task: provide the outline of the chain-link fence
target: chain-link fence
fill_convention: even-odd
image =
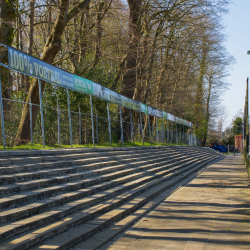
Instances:
[[[78,107],[78,111],[69,111],[65,105],[65,100],[60,100],[56,97],[55,105],[47,100],[46,89],[43,96],[42,103],[45,103],[42,107],[44,132],[44,140],[46,145],[53,146],[71,145],[71,139],[73,145],[96,145],[129,144],[141,143],[141,145],[148,144],[193,144],[195,140],[191,140],[188,133],[188,129],[181,125],[177,125],[173,122],[167,121],[134,111],[130,111],[131,117],[126,117],[127,110],[114,104],[109,103],[109,115],[107,107],[105,111],[105,109],[94,104],[94,99],[92,104],[94,112],[86,112],[90,105],[84,104],[73,105],[70,97],[70,109]],[[17,136],[17,132],[20,126],[22,113],[26,104],[28,106],[30,121],[26,130],[27,135],[25,143],[38,144],[43,144],[43,139],[41,113],[41,105],[30,102],[3,98],[3,112],[5,131],[5,142],[7,147],[13,147]],[[74,99],[74,92],[68,95]],[[1,145],[3,145],[3,138],[1,135]]]
[[[10,65],[0,63],[0,80],[1,130],[0,143],[4,148],[28,144],[36,144],[61,147],[78,146],[84,145],[89,146],[102,145],[106,146],[125,145],[146,145],[179,144],[194,144],[191,127],[181,119],[170,114],[171,119],[166,118],[167,113],[165,112],[134,101],[120,95],[100,85],[96,84],[96,88],[102,96],[90,94],[78,89],[80,85],[75,84],[82,84],[84,80],[67,72],[63,71],[66,78],[73,80],[73,87],[62,87],[60,81],[55,84],[52,80],[52,75],[59,77],[60,73],[60,69],[54,67],[43,63],[34,58],[7,46],[2,47],[9,52],[12,59]],[[39,77],[32,77],[32,67],[39,72]],[[116,97],[121,101],[119,104],[111,99]],[[50,71],[50,82],[43,79],[47,78]],[[103,95],[110,94],[110,101]],[[87,84],[91,82],[85,79]],[[93,82],[89,86],[93,88]],[[125,100],[123,106],[121,100]],[[182,126],[180,123],[187,124]]]

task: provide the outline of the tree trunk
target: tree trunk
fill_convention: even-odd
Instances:
[[[205,128],[204,135],[202,141],[203,146],[207,145],[206,144],[207,136],[208,127],[209,123],[210,113],[209,109],[210,105],[211,92],[212,86],[212,76],[209,76],[209,81],[208,79],[209,84],[208,89],[208,93],[206,107],[206,113]]]
[[[207,50],[205,38],[203,36],[202,48],[202,52],[200,65],[200,69],[199,76],[197,81],[195,101],[194,109],[195,113],[195,130],[197,135],[201,137],[200,131],[202,131],[203,121],[204,116],[203,107],[203,94],[204,96],[203,87],[204,78],[206,71],[206,64]]]
[[[85,13],[82,13],[81,19],[80,23],[81,23],[80,33],[79,38],[80,36],[79,43],[79,58],[78,62],[81,63],[83,63],[85,59],[86,55],[87,42],[86,31],[87,33],[87,28],[89,20],[89,6],[87,6]]]
[[[140,17],[142,5],[142,0],[128,0],[129,8],[130,8],[129,27],[129,44],[127,53],[126,64],[126,68],[125,72],[123,76],[122,87],[121,94],[127,96],[127,97],[132,99],[134,94],[134,90],[136,86],[136,70],[137,56],[138,58],[137,51],[140,39],[141,33]]]
[[[98,11],[96,19],[96,38],[95,53],[95,57],[94,62],[92,68],[96,68],[95,67],[99,61],[102,55],[101,48],[101,43],[102,33],[103,29],[101,23],[103,13],[103,9],[105,5],[105,2],[103,1],[99,4],[97,12]]]
[[[33,51],[34,33],[34,8],[35,0],[31,0],[30,3],[30,7],[29,24],[29,41],[27,54],[32,55]],[[26,76],[25,87],[25,92],[27,93],[29,92],[30,84],[30,77],[28,76]]]
[[[136,71],[137,59],[138,55],[137,52],[140,40],[141,34],[141,27],[140,20],[141,16],[142,0],[128,0],[129,7],[130,11],[129,22],[129,41],[127,53],[125,61],[125,72],[123,76],[121,94],[133,100],[134,93],[136,86]],[[124,138],[128,138],[129,136],[130,127],[129,120],[125,120],[128,121],[124,125]],[[129,110],[124,109],[124,116],[129,118]]]
[[[0,42],[1,42],[7,45],[12,46],[12,45],[14,37],[13,31],[14,32],[15,9],[15,5],[16,1],[14,0],[2,0],[1,3],[1,9],[0,38]],[[0,66],[0,71],[2,86],[2,94],[4,98],[9,98],[10,96],[9,90],[7,86],[8,79],[9,75],[9,70],[5,68],[1,67]],[[4,48],[4,49],[0,51],[0,62],[3,63],[8,63],[8,52],[6,48]]]
[[[51,32],[43,49],[42,55],[40,59],[46,62],[51,64],[57,54],[61,48],[61,37],[68,22],[89,4],[90,0],[86,0],[82,1],[75,6],[68,12],[69,4],[69,0],[60,0],[60,5],[56,20]],[[30,140],[30,122],[29,109],[29,105],[25,104],[23,109],[21,118],[14,144],[16,146],[20,145],[25,144]],[[31,102],[35,104],[39,104],[39,87],[37,79],[34,79],[30,87],[28,96],[26,102],[29,102],[29,98],[31,98]],[[32,114],[33,116],[33,127],[34,129],[35,122],[38,114],[39,108],[38,106],[33,106]],[[42,93],[45,87],[45,82],[42,81]]]

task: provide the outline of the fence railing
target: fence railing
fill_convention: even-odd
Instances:
[[[29,124],[26,124],[27,134],[25,143],[48,145],[80,145],[84,144],[99,145],[125,144],[126,143],[135,144],[135,142],[155,144],[171,144],[169,143],[196,145],[196,138],[192,133],[192,124],[180,118],[174,116],[163,111],[129,99],[102,86],[64,71],[68,80],[72,75],[75,86],[69,88],[65,87],[59,80],[61,70],[43,62],[24,53],[4,45],[7,49],[12,61],[7,64],[0,63],[0,65],[8,69],[8,79],[6,79],[3,87],[0,79],[1,130],[2,131],[1,142],[4,148],[13,146],[17,136],[22,120],[24,109],[28,110]],[[30,93],[19,89],[23,84],[33,78],[38,78],[39,94],[39,103],[33,103],[30,97]],[[57,82],[47,81],[44,91],[42,91],[41,79],[44,81],[45,74],[44,67],[46,66],[55,76],[57,71]],[[43,70],[42,76],[34,77],[33,72],[31,75],[32,60],[38,71]],[[81,88],[84,80],[87,86],[91,86],[88,91]],[[30,62],[29,71],[25,70],[26,61]],[[19,60],[19,66],[17,66],[17,60]],[[98,92],[100,95],[94,94]]]

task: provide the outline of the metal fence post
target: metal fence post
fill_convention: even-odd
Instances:
[[[42,130],[43,146],[44,149],[45,147],[45,139],[44,126],[43,111],[42,96],[41,85],[41,81],[40,79],[38,80],[39,84],[39,90],[40,106],[41,122]]]
[[[185,143],[185,126],[183,124],[183,143]]]
[[[58,98],[57,99],[57,108],[58,122],[58,145],[60,145],[60,112]]]
[[[6,142],[5,133],[4,118],[3,104],[2,95],[1,79],[1,74],[0,77],[0,97],[1,113],[1,122],[2,128],[3,144],[3,148],[6,149]]]
[[[148,120],[149,126],[150,140],[152,146],[152,139],[151,134],[150,121],[149,115],[148,114]]]
[[[185,141],[186,143],[185,134],[185,126],[183,124],[183,140],[184,144],[186,144]]]
[[[144,145],[144,135],[143,131],[142,118],[141,111],[140,113],[140,117],[141,125],[141,129],[143,142],[143,147]]]
[[[111,148],[111,126],[110,115],[109,106],[109,102],[107,102],[107,106],[108,116],[109,132],[109,136],[110,146]]]
[[[80,104],[79,107],[79,145],[81,145],[81,115]]]
[[[121,106],[119,106],[120,111],[120,115],[121,129],[121,140],[123,147],[124,145],[124,141],[123,134],[123,130],[122,117]]]
[[[158,127],[158,121],[156,116],[156,120],[157,134],[157,142],[159,146],[159,140]]]
[[[138,128],[138,137],[139,143],[141,138],[140,135],[140,127],[139,118],[138,120],[138,124],[137,122]]]
[[[94,131],[94,127],[93,112],[92,99],[92,95],[90,95],[90,99],[91,109],[91,114],[92,128],[92,133],[93,147],[95,147],[95,142]]]
[[[164,121],[162,117],[162,141],[164,145]]]
[[[96,140],[96,144],[98,144],[98,121],[97,110],[96,112],[96,136],[97,136]]]
[[[135,144],[134,136],[133,125],[132,112],[130,109],[130,117],[131,131],[131,143],[134,143]]]
[[[183,135],[181,131],[181,126],[180,129],[180,144],[184,143],[183,142],[183,138],[182,137]]]
[[[183,126],[183,140],[186,145],[186,135],[185,130],[186,132],[186,128],[187,127]]]
[[[191,126],[191,145],[193,145],[193,130]]]
[[[30,103],[30,129],[31,143],[33,146],[33,130],[32,115],[32,108],[31,97],[29,97]]]
[[[172,129],[171,138],[171,143],[173,143],[173,122],[172,120],[171,125]]]
[[[70,139],[71,147],[73,147],[72,133],[71,118],[70,104],[69,91],[67,88],[67,95],[68,105],[68,109],[69,123],[70,135]]]
[[[182,134],[182,125],[180,125],[180,145],[183,141]]]
[[[169,124],[167,119],[167,144],[169,144]]]
[[[178,145],[178,136],[177,123],[176,124],[176,142]]]

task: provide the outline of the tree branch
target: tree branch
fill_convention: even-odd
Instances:
[[[67,15],[66,23],[67,23],[79,13],[85,8],[89,5],[90,1],[91,0],[84,0],[82,1],[78,4],[75,6],[70,10],[69,11]]]

